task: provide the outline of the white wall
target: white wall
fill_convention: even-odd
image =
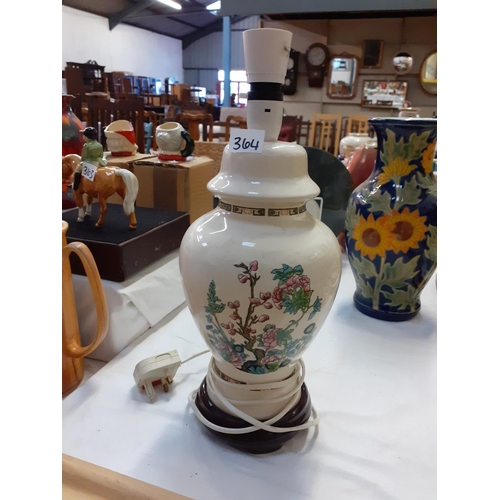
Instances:
[[[163,80],[167,77],[183,82],[182,41],[130,26],[120,24],[110,31],[108,19],[64,6],[62,6],[62,70],[66,67],[66,62],[77,62],[82,63],[92,60],[105,67],[105,72],[120,71],[126,71],[135,75],[158,78]]]

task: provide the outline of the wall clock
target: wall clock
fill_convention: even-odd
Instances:
[[[306,53],[306,68],[310,87],[322,87],[324,78],[326,73],[326,69],[330,59],[328,47],[321,43],[315,43],[310,45]]]
[[[292,95],[296,93],[297,89],[298,70],[299,56],[299,52],[293,49],[290,49],[290,54],[287,67],[284,84],[282,88],[283,94],[288,95]]]

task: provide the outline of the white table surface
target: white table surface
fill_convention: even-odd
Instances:
[[[238,451],[222,443],[209,433],[192,412],[187,401],[188,394],[197,388],[205,375],[210,357],[207,353],[180,366],[169,394],[157,390],[158,400],[152,404],[135,387],[133,377],[134,366],[144,358],[177,348],[182,360],[206,348],[187,308],[182,306],[140,337],[99,370],[63,401],[63,453],[199,500],[227,499],[252,500],[256,498],[295,499],[431,500],[436,498],[437,479],[436,370],[436,279],[432,278],[422,293],[422,309],[415,319],[401,323],[386,322],[367,317],[355,309],[352,299],[355,286],[351,270],[344,253],[342,279],[336,300],[326,322],[304,356],[307,371],[305,380],[321,421],[317,427],[301,433],[271,455],[251,455]]]

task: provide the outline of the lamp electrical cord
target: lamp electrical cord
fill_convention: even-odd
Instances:
[[[298,399],[295,395],[299,393],[305,378],[305,366],[303,360],[299,360],[292,375],[285,381],[259,384],[242,384],[237,387],[245,392],[260,390],[264,391],[289,390],[285,394],[275,399],[257,400],[237,400],[226,398],[216,387],[215,379],[220,376],[214,370],[215,361],[212,356],[206,378],[207,388],[215,395],[232,414],[249,423],[250,427],[238,428],[228,428],[211,423],[200,411],[196,405],[195,401],[198,390],[192,391],[187,397],[192,410],[200,421],[209,428],[218,432],[228,434],[245,434],[261,430],[276,433],[284,433],[304,430],[317,425],[320,419],[313,405],[311,412],[312,420],[300,425],[286,428],[272,426],[294,407]],[[263,404],[290,399],[289,403],[275,416],[263,422],[254,418],[235,406],[240,405],[246,406]],[[184,363],[209,351],[205,351],[186,359]]]

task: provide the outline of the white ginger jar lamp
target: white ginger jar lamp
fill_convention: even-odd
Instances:
[[[189,396],[192,409],[205,426],[229,444],[252,453],[264,453],[274,451],[299,432],[319,423],[305,382],[305,369],[302,356],[321,328],[334,302],[341,276],[341,250],[333,231],[306,210],[306,202],[319,195],[320,189],[309,176],[306,150],[301,145],[277,141],[283,114],[283,95],[281,91],[288,63],[292,34],[286,30],[258,28],[243,32],[245,62],[250,91],[248,95],[248,130],[265,130],[262,151],[251,154],[231,150],[232,141],[224,150],[220,173],[207,184],[208,189],[220,199],[218,207],[196,220],[185,234],[180,247],[180,268],[188,307],[212,355],[206,376],[198,389]],[[248,131],[235,129],[239,135]]]

